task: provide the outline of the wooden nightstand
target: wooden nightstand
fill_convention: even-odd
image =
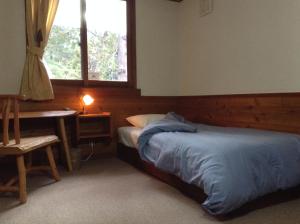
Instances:
[[[76,132],[77,134],[77,143],[79,143],[82,141],[86,140],[91,141],[89,140],[94,140],[94,141],[98,139],[109,140],[112,138],[112,122],[111,113],[109,112],[102,112],[104,113],[90,114],[80,114],[78,115],[76,120],[77,128]]]

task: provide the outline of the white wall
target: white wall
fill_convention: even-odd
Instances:
[[[179,63],[178,52],[179,48],[178,41],[178,15],[179,3],[163,0],[136,0],[137,14],[137,77],[138,87],[141,88],[143,95],[177,95],[178,89]]]
[[[176,49],[177,45],[178,12],[179,4],[164,0],[136,0],[137,14],[137,75],[138,87],[142,89],[142,95],[176,95],[177,91],[178,66],[177,55],[178,49]],[[0,94],[18,93],[25,57],[25,12],[23,0],[0,0],[0,7]]]
[[[0,3],[0,94],[14,94],[19,92],[19,88],[24,62],[26,45],[25,40],[25,23],[24,0],[1,0]]]
[[[300,1],[290,0],[214,0],[214,12],[206,17],[199,17],[199,0],[184,0],[180,5],[180,52],[180,82],[179,95],[233,94],[240,93],[290,92],[300,91]]]
[[[142,89],[142,95],[198,95],[221,94],[277,92],[300,92],[300,1],[290,0],[214,0],[214,12],[206,17],[199,17],[199,0],[185,0],[180,3],[171,2],[166,0],[137,0],[137,75],[138,87]],[[0,94],[18,92],[25,56],[25,36],[24,1],[16,0],[0,1]]]

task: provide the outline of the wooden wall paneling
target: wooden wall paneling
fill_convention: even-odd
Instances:
[[[124,88],[81,88],[77,86],[54,86],[55,100],[43,102],[22,102],[21,107],[21,111],[44,110],[61,110],[67,107],[74,110],[82,111],[82,106],[80,102],[80,97],[87,92],[95,98],[95,103],[87,110],[92,113],[94,112],[109,111],[112,113],[113,133],[114,141],[116,141],[117,134],[116,129],[121,126],[129,125],[125,118],[132,115],[150,113],[166,113],[170,111],[174,111],[184,116],[191,121],[223,126],[249,127],[263,129],[296,133],[300,133],[300,93],[272,94],[251,94],[243,95],[203,96],[167,97],[141,96],[140,90]],[[50,131],[46,129],[42,131]]]
[[[249,127],[263,129],[296,133],[300,133],[300,93],[287,93],[285,94],[258,94],[236,95],[212,96],[207,96],[179,97],[177,111],[188,118],[195,121],[217,125],[226,126]]]
[[[176,97],[146,97],[140,95],[140,90],[125,88],[82,88],[75,86],[54,86],[55,100],[43,102],[35,102],[29,101],[21,103],[21,110],[26,111],[39,110],[37,111],[48,110],[63,110],[64,108],[68,108],[81,111],[82,107],[80,97],[85,94],[89,94],[96,100],[90,107],[86,107],[89,113],[108,111],[112,113],[114,131],[112,136],[116,137],[116,128],[128,124],[125,119],[125,118],[132,115],[144,113],[166,113],[170,111],[175,111],[176,107]]]
[[[117,128],[121,126],[129,125],[125,118],[129,116],[144,113],[166,113],[170,111],[174,111],[176,108],[176,97],[145,97],[140,95],[140,90],[125,88],[81,88],[77,86],[65,86],[55,85],[54,88],[55,99],[50,101],[37,102],[31,101],[26,101],[21,103],[21,111],[34,111],[57,110],[62,110],[67,107],[75,110],[82,111],[82,106],[80,101],[80,97],[85,94],[89,94],[96,99],[93,105],[87,108],[89,112],[93,113],[94,112],[109,111],[112,113],[113,135],[113,140],[112,144],[98,144],[96,147],[96,154],[110,154],[115,152],[117,137]],[[52,120],[47,119],[43,120],[34,119],[26,121],[22,121],[21,126],[23,136],[31,135],[37,133],[53,134]],[[72,119],[68,119],[67,124],[67,130],[70,140],[71,138],[73,128],[72,127]],[[89,154],[89,146],[83,146],[83,154]]]

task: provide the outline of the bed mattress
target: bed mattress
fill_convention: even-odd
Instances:
[[[153,164],[158,168],[164,171],[175,175],[187,183],[195,185],[203,189],[205,193],[208,197],[202,205],[208,212],[214,215],[219,215],[228,213],[238,208],[244,204],[266,194],[298,186],[300,183],[300,136],[292,134],[258,130],[253,129],[231,128],[220,127],[180,122],[173,119],[165,119],[149,125],[144,128],[138,139],[139,153],[142,159]]]
[[[137,149],[137,144],[138,138],[140,135],[143,129],[131,126],[127,126],[129,127],[122,127],[118,128],[118,130],[119,142],[123,144],[128,147],[135,148]]]

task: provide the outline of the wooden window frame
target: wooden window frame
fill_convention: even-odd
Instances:
[[[82,80],[73,80],[55,79],[51,79],[52,84],[55,85],[81,86],[86,87],[116,87],[135,88],[137,87],[136,80],[136,15],[135,0],[122,0],[127,2],[127,81],[106,81],[88,80],[88,62],[87,29],[87,25],[86,20],[83,15],[85,15],[86,11],[86,0],[80,0],[81,6],[81,25],[80,29],[81,47],[81,68]]]

